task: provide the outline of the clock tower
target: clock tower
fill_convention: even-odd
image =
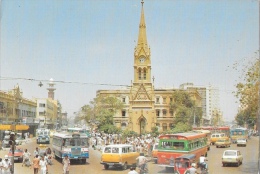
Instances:
[[[151,131],[151,127],[155,126],[154,120],[156,119],[154,109],[154,90],[153,85],[151,81],[151,68],[150,49],[148,46],[146,34],[146,27],[144,13],[144,9],[143,5],[144,3],[142,0],[141,15],[139,29],[138,41],[136,46],[134,50],[134,79],[131,86],[129,101],[130,103],[129,114],[130,118],[133,123],[133,127],[130,129],[140,130],[139,134],[140,133]]]

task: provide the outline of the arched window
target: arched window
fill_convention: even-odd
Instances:
[[[126,129],[126,123],[121,123],[121,129],[124,130]]]
[[[141,80],[142,76],[141,78],[141,68],[140,70],[139,68],[138,73],[139,80]]]
[[[143,74],[143,79],[146,80],[146,69],[144,69]]]

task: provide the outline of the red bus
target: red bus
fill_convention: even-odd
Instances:
[[[225,133],[225,135],[229,137],[230,135],[230,127],[228,126],[220,126],[216,127],[212,126],[206,126],[204,127],[194,127],[193,130],[208,130],[212,132],[210,133]]]
[[[157,156],[158,158],[157,163],[161,166],[168,168],[174,168],[174,163],[175,159],[183,155],[192,154],[196,155],[195,161],[199,161],[199,157],[202,155],[207,156],[207,136],[205,133],[191,132],[185,132],[187,133],[183,133],[171,134],[161,135],[159,138],[159,143]]]

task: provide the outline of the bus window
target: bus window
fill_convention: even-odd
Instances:
[[[106,153],[111,153],[111,147],[106,147],[104,151]]]
[[[115,147],[112,148],[112,153],[119,153],[119,148]]]
[[[88,146],[88,140],[86,139],[81,139],[81,145],[84,146]]]

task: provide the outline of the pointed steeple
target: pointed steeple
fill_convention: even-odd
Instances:
[[[141,15],[139,27],[139,33],[138,40],[136,48],[135,53],[138,54],[141,48],[142,50],[142,47],[148,56],[149,54],[149,50],[147,42],[146,31],[146,27],[144,13],[144,9],[143,4],[144,4],[143,0],[142,0],[142,4]]]

